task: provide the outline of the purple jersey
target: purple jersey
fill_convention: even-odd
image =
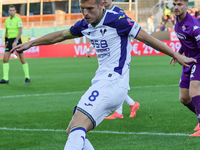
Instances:
[[[176,16],[175,29],[175,31],[182,45],[182,50],[185,54],[188,57],[192,57],[196,59],[200,58],[200,23],[193,17],[188,13],[187,13],[186,17],[180,22],[179,23]]]
[[[175,30],[176,34],[180,41],[182,45],[182,46],[179,52],[182,53],[184,52],[185,54],[185,56],[194,58],[198,60],[199,63],[200,61],[200,23],[193,17],[192,17],[188,12],[186,16],[182,21],[178,22],[178,18],[176,16],[175,26]],[[189,68],[183,67],[183,71],[187,72],[190,71],[191,68]],[[193,63],[194,64],[193,62],[191,65],[191,67]]]

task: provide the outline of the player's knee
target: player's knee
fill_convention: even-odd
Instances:
[[[3,63],[8,63],[8,60],[3,60]]]
[[[188,104],[190,102],[190,98],[188,97],[189,98],[179,97],[180,102],[183,104]]]
[[[70,131],[69,126],[66,130],[67,135],[69,135]]]
[[[10,59],[6,58],[3,58],[3,63],[8,63],[8,60]]]
[[[195,89],[196,90],[190,90],[189,94],[191,98],[192,98],[200,94],[200,92]]]
[[[23,59],[20,59],[22,64],[26,64],[27,63],[25,59],[21,58]]]
[[[186,102],[182,99],[180,99],[180,102],[183,104]]]

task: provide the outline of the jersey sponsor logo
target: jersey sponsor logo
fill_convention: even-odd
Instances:
[[[107,48],[103,49],[96,49],[96,52],[101,53],[105,52],[109,52],[110,50],[110,48]]]
[[[107,56],[108,58],[110,56],[110,52],[103,54],[97,54],[97,56],[100,60],[101,59]]]
[[[186,40],[186,36],[180,33],[178,33],[176,32],[177,37],[183,40]]]
[[[193,29],[193,31],[194,31],[199,28],[199,27],[195,25]]]
[[[120,19],[125,17],[125,15],[121,16],[117,19],[121,20]]]
[[[103,37],[104,35],[107,31],[106,29],[100,29],[100,31],[102,35]]]
[[[106,40],[99,40],[101,41],[97,40],[91,40],[91,42],[95,49],[97,54],[97,57],[102,59],[103,58],[107,56],[108,58],[110,55],[110,47],[109,49],[108,44]],[[105,29],[101,31],[103,32],[101,33],[108,31]]]
[[[195,37],[196,41],[199,41],[200,39],[200,35],[199,35]]]

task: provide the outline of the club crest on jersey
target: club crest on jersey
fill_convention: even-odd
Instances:
[[[186,29],[186,28],[183,24],[182,29],[184,32]]]
[[[100,31],[102,35],[103,37],[104,35],[107,31],[106,29],[100,29]]]

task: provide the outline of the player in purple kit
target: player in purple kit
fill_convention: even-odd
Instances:
[[[200,23],[193,17],[187,12],[188,4],[188,0],[174,0],[173,4],[174,6],[174,12],[176,16],[175,25],[175,31],[182,45],[182,46],[179,51],[180,55],[184,53],[187,57],[191,57],[197,60],[197,63],[190,63],[190,68],[184,67],[183,68],[179,86],[180,88],[179,96],[180,102],[184,104],[186,106],[193,112],[197,115],[198,120],[198,124],[196,128],[193,130],[197,130],[197,132],[189,136],[200,136],[200,126],[199,128],[200,122]],[[172,59],[171,59],[170,63],[176,64],[176,60]]]

